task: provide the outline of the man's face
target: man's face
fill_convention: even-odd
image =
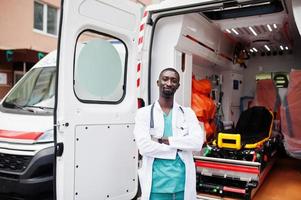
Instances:
[[[159,78],[159,79],[157,82],[157,84],[159,88],[160,96],[167,98],[173,97],[180,84],[179,83],[179,78],[175,72],[174,71],[170,71],[166,70],[168,71],[164,71]]]

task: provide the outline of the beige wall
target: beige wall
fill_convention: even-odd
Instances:
[[[0,25],[1,29],[0,34],[0,49],[31,49],[39,51],[48,52],[56,48],[57,44],[57,37],[48,35],[41,33],[37,33],[33,28],[33,0],[1,0],[0,5],[0,11],[1,15],[0,20]],[[41,2],[48,3],[56,7],[60,7],[60,0],[46,0]]]
[[[44,52],[49,52],[57,48],[57,37],[36,31],[33,28],[33,14],[34,0],[0,0],[0,49],[31,49]],[[44,0],[40,2],[49,4],[58,8],[60,7],[60,0]],[[152,3],[158,3],[158,0],[135,0],[133,1],[140,2],[145,5],[148,5]]]

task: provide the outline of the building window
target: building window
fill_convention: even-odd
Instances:
[[[58,23],[58,9],[54,7],[43,3],[37,2],[35,0],[34,5],[34,29],[41,31],[48,34],[57,35]]]

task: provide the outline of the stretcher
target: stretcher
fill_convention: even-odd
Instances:
[[[273,122],[274,114],[264,107],[256,106],[243,111],[240,117],[235,128],[224,132],[218,133],[215,140],[204,148],[199,155],[194,156],[197,172],[197,189],[203,196],[203,200],[206,194],[212,194],[218,197],[230,197],[240,199],[251,199],[269,171],[275,160],[277,154],[277,150],[281,144],[281,135],[273,131]]]

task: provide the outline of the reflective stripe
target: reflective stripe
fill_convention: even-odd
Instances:
[[[140,57],[138,57],[137,68],[137,93],[138,99],[140,96],[140,81],[141,65],[142,67],[141,61],[141,54],[143,43],[143,41],[145,26],[148,13],[149,12],[145,11],[139,27],[138,44],[138,54]]]

